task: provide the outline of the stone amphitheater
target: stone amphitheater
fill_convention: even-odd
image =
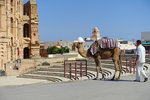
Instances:
[[[71,65],[72,71],[71,69],[72,73],[70,77],[69,65],[68,67],[66,64],[66,69],[65,71],[66,73],[64,78],[64,62],[61,62],[52,66],[48,66],[32,71],[26,73],[17,77],[21,78],[36,79],[44,80],[48,80],[50,82],[68,82],[78,80],[82,80],[91,79],[95,78],[96,74],[95,64],[93,59],[91,58],[90,58],[85,60],[87,60],[87,76],[86,73],[85,68],[83,65],[82,72],[82,77],[80,77],[80,67],[79,69],[80,64],[77,64],[77,78],[75,78],[75,64],[73,64]],[[102,64],[105,75],[106,78],[111,79],[115,70],[114,69],[114,65],[111,59],[106,59],[108,60],[102,60]],[[126,59],[129,60],[133,61],[133,59],[135,55],[122,55],[122,65],[123,67],[122,76],[134,74],[126,71]],[[150,72],[150,55],[147,55],[146,58],[146,62],[144,68],[144,69],[146,72]],[[101,77],[101,73],[99,73],[100,75]],[[82,63],[84,63],[83,61]],[[133,72],[133,69],[132,70]]]

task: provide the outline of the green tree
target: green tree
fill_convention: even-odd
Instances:
[[[51,46],[53,47],[48,47],[47,51],[49,55],[50,54],[58,54],[69,53],[69,48],[68,47],[64,47],[58,48],[55,46]]]
[[[55,46],[51,46],[53,47],[48,47],[47,51],[49,55],[50,54],[57,54],[58,53],[58,49],[60,49]]]

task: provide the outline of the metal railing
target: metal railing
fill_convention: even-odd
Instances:
[[[70,79],[75,78],[76,81],[78,77],[79,77],[87,76],[87,60],[65,60],[64,63],[64,77],[66,77],[66,74],[67,76],[68,74]],[[74,72],[74,77],[73,75]]]
[[[126,71],[127,73],[131,73],[135,74],[135,70],[136,72],[135,67],[135,60],[133,59],[134,60],[130,59],[127,59],[126,57]]]

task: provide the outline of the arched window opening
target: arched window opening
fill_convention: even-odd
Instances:
[[[29,24],[24,24],[24,37],[29,37]]]
[[[13,46],[13,37],[11,37],[11,46]]]
[[[13,0],[11,0],[11,6],[13,6]]]
[[[11,16],[11,32],[13,35],[13,18]]]
[[[11,28],[13,28],[13,18],[11,16]]]
[[[33,33],[34,36],[36,36],[36,33]]]
[[[29,59],[29,53],[30,55],[29,51],[30,51],[28,47],[27,47],[25,48],[24,49],[24,59]]]
[[[11,7],[11,13],[13,13],[13,9]]]

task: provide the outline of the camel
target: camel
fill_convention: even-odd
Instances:
[[[107,59],[112,57],[112,61],[114,62],[115,70],[114,74],[111,80],[114,80],[115,78],[115,76],[118,70],[118,66],[120,70],[119,75],[117,79],[118,80],[120,79],[122,72],[122,62],[120,49],[118,47],[106,49],[100,48],[99,49],[98,53],[97,51],[93,56],[90,50],[90,47],[88,50],[84,50],[83,43],[83,41],[79,41],[77,42],[78,41],[74,42],[74,46],[77,48],[78,52],[81,56],[85,58],[89,58],[90,57],[94,59],[96,66],[96,70],[97,74],[96,78],[93,79],[95,80],[99,79],[99,73],[101,70],[102,78],[101,80],[104,80],[105,79],[104,74],[101,63],[101,59]]]

